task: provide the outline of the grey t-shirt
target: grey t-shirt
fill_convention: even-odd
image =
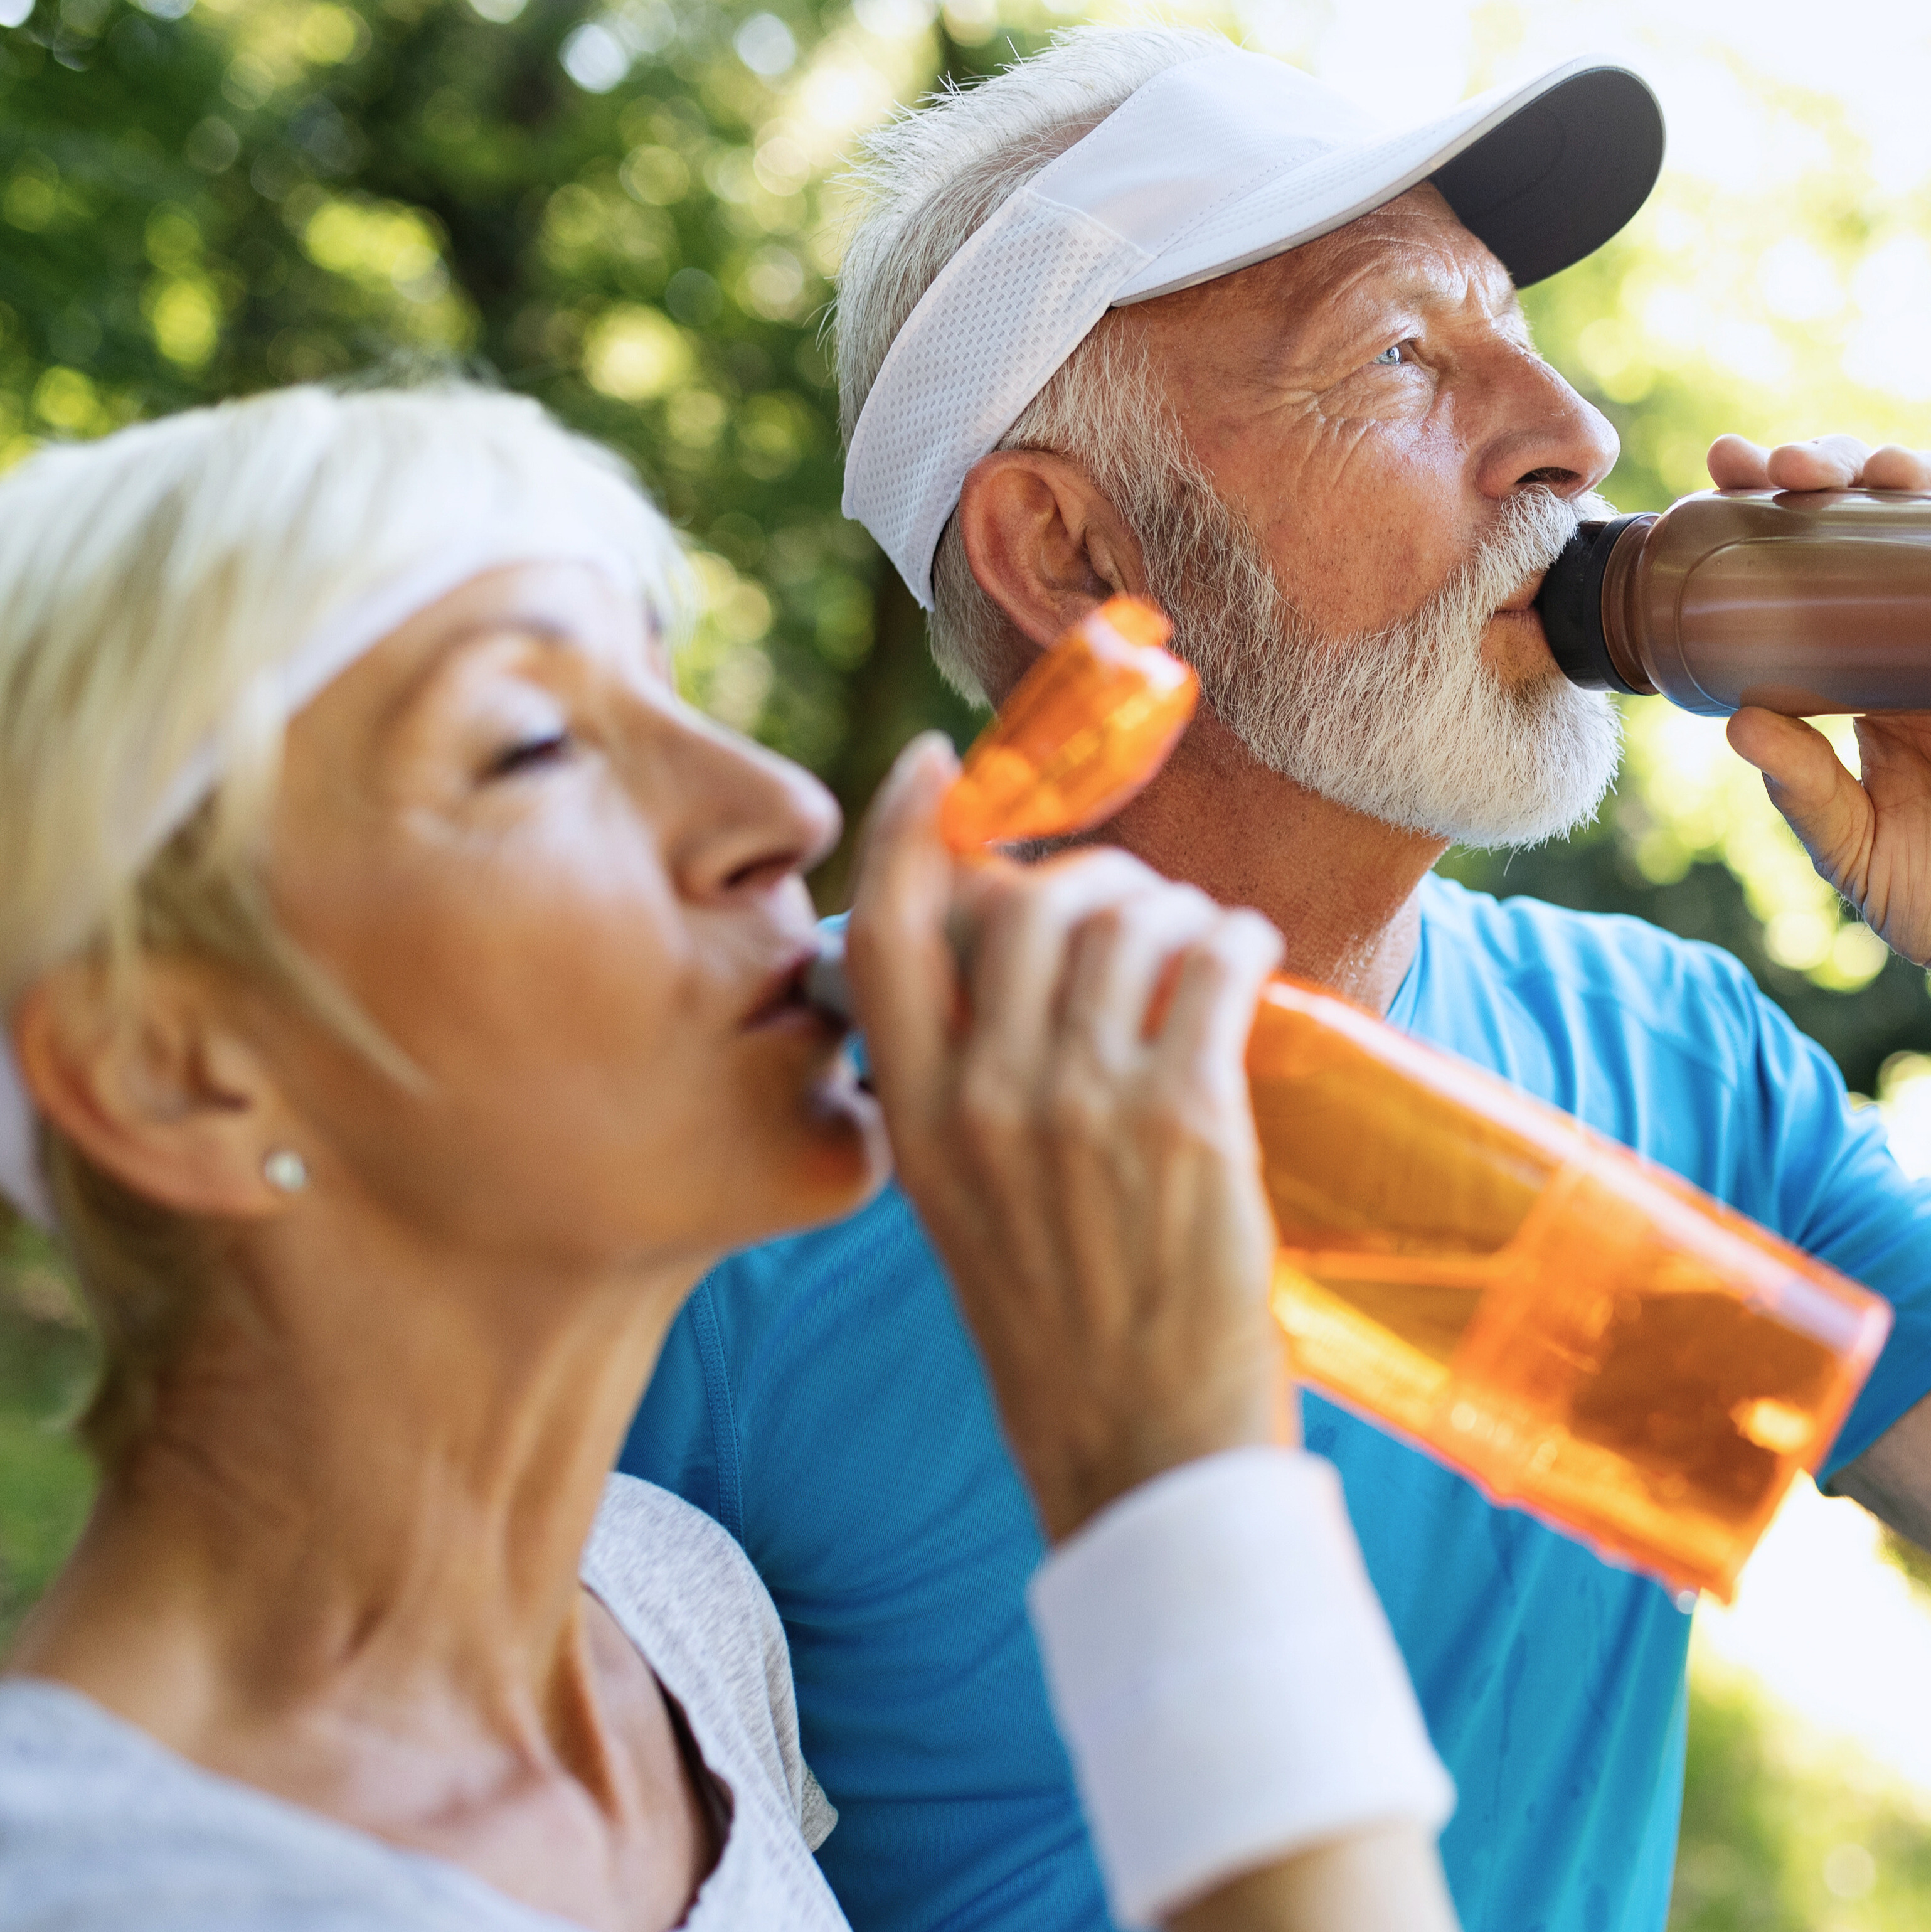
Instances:
[[[442,1859],[412,1852],[195,1766],[75,1692],[45,1681],[0,1678],[0,1932],[566,1932],[567,1922],[519,1903]],[[786,1638],[767,1593],[735,1542],[714,1523],[666,1492],[622,1476],[610,1478],[580,1572],[680,1705],[704,1763],[730,1792],[731,1819],[721,1854],[684,1923],[697,1932],[849,1932],[845,1920],[811,1855],[836,1819],[801,1757]]]

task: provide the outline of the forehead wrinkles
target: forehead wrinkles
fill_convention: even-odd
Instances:
[[[1186,291],[1117,313],[1117,319],[1141,318],[1155,342],[1180,366],[1208,367],[1236,377],[1251,371],[1276,381],[1299,363],[1317,362],[1354,331],[1372,326],[1378,308],[1405,304],[1430,313],[1472,306],[1486,319],[1513,318],[1520,311],[1516,292],[1499,260],[1457,220],[1433,191],[1416,191],[1312,242]]]
[[[1482,290],[1493,307],[1513,304],[1516,292],[1505,268],[1486,244],[1463,225],[1437,190],[1425,184],[1294,253],[1317,265],[1325,250],[1328,272],[1351,268],[1359,272],[1381,267],[1396,280]]]

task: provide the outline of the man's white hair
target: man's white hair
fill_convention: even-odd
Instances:
[[[886,356],[910,312],[948,261],[999,206],[1165,70],[1228,48],[1225,37],[1201,28],[1092,26],[1069,30],[1045,50],[967,90],[951,87],[886,124],[862,143],[853,171],[861,210],[837,282],[837,333],[841,428],[847,444]],[[997,446],[1048,449],[1078,460],[1132,524],[1140,487],[1135,443],[1144,384],[1123,376],[1114,332],[1103,320],[1017,419]],[[969,698],[982,700],[997,681],[1003,617],[971,575],[955,518],[948,521],[934,561],[931,638],[935,660],[949,682]]]

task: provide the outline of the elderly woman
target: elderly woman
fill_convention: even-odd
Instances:
[[[800,986],[817,944],[802,876],[835,836],[835,810],[813,780],[681,704],[670,682],[677,555],[664,524],[613,462],[520,401],[466,391],[338,394],[277,394],[37,455],[0,486],[0,1186],[70,1244],[106,1353],[85,1430],[103,1472],[93,1520],[0,1680],[0,1928],[832,1928],[844,1923],[810,1854],[835,1818],[800,1754],[784,1634],[754,1574],[723,1532],[666,1494],[607,1472],[672,1316],[709,1264],[732,1246],[848,1210],[881,1180],[887,1144],[878,1107]],[[1294,1520],[1306,1459],[1282,1448],[1263,1299],[1270,1244],[1244,1101],[1240,1051],[1274,935],[1108,853],[1035,868],[953,866],[934,830],[950,754],[928,742],[902,760],[878,817],[852,935],[853,967],[895,1147],[953,1272],[1051,1537],[1034,1608],[1069,1731],[1126,1909],[1196,1927],[1444,1924],[1431,1841],[1441,1783],[1330,1498]],[[1249,1599],[1267,1634],[1248,1646],[1227,1618]],[[1183,1695],[1139,1697],[1171,1665]]]

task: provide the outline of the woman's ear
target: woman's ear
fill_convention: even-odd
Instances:
[[[225,1018],[212,977],[185,964],[144,960],[123,984],[110,986],[108,971],[94,963],[74,962],[46,973],[17,1002],[13,1017],[13,1044],[22,1078],[41,1113],[94,1164],[136,1193],[181,1214],[253,1219],[285,1208],[287,1198],[264,1178],[263,1162],[279,1139],[274,1130],[283,1111],[269,1072],[253,1048]]]
[[[1034,449],[995,451],[976,464],[966,477],[956,513],[966,556],[976,580],[1023,638],[1039,650],[1047,648],[1097,603],[1116,593],[1144,594],[1147,574],[1140,545],[1114,507],[1077,463],[1065,457]]]

